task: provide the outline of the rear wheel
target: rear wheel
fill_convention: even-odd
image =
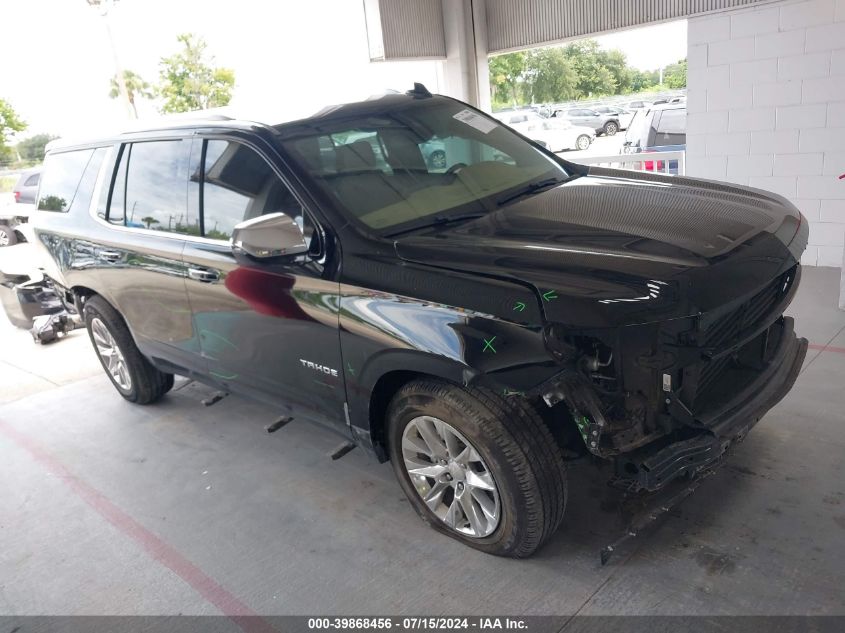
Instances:
[[[18,240],[17,236],[13,229],[9,226],[4,224],[0,224],[0,247],[10,246],[16,244]]]
[[[585,150],[589,148],[591,144],[591,138],[587,135],[579,135],[576,141],[576,148],[579,150]]]
[[[492,554],[516,557],[529,556],[555,532],[562,519],[566,502],[566,475],[561,455],[548,429],[535,411],[527,403],[503,399],[483,389],[462,387],[432,380],[419,380],[407,384],[395,396],[388,410],[388,439],[393,469],[410,502],[424,521],[436,529],[472,547]]]
[[[148,404],[158,400],[174,386],[174,374],[165,373],[158,370],[140,353],[125,323],[119,313],[107,302],[99,296],[93,296],[84,303],[83,313],[90,340],[108,377],[117,390],[126,400],[138,404]]]
[[[619,128],[618,124],[614,121],[608,121],[605,125],[603,129],[604,133],[608,136],[613,136],[617,133]]]

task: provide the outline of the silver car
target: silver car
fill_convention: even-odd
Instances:
[[[20,203],[34,204],[37,194],[41,171],[40,167],[25,171],[21,174],[13,190],[15,198],[15,202]]]
[[[597,134],[604,134],[608,136],[614,136],[620,129],[620,122],[618,116],[611,114],[603,114],[589,108],[573,108],[557,110],[552,114],[553,117],[566,119],[576,126],[590,127],[595,130]]]

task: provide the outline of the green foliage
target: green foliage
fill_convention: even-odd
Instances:
[[[518,91],[519,83],[526,71],[526,53],[518,52],[493,57],[489,61],[490,82],[494,93],[494,99],[504,103],[511,101],[515,105],[519,99]]]
[[[526,99],[531,103],[560,101],[573,99],[578,96],[577,86],[578,80],[578,74],[572,59],[568,57],[562,48],[547,48],[529,52],[526,57],[526,68],[524,74],[524,82],[526,90]]]
[[[596,41],[588,39],[559,47],[552,47],[525,52],[510,53],[492,57],[489,61],[490,77],[494,107],[517,105],[528,103],[545,103],[645,91],[659,85],[659,71],[641,71],[628,66],[624,52],[617,50],[602,50]],[[671,88],[686,87],[686,59],[665,68],[666,85]]]
[[[160,110],[164,113],[175,113],[224,106],[230,102],[235,81],[233,69],[212,66],[214,59],[206,55],[207,44],[203,39],[192,34],[182,34],[177,38],[183,49],[169,57],[162,58],[160,62],[160,82],[157,92],[164,100]]]
[[[687,59],[681,59],[677,63],[667,66],[664,70],[664,83],[670,88],[676,89],[681,88],[685,88],[687,84]]]
[[[55,211],[64,211],[67,207],[67,201],[62,197],[54,195],[50,195],[39,199],[38,204],[38,210]]]
[[[0,164],[7,164],[13,162],[16,158],[15,152],[7,145],[10,136],[17,132],[23,131],[28,125],[22,120],[21,120],[10,104],[0,97]]]
[[[21,141],[17,146],[17,152],[22,160],[29,163],[39,163],[44,160],[46,144],[58,137],[47,134],[38,134]]]
[[[128,99],[137,119],[137,109],[135,101],[136,97],[140,97],[149,99],[153,98],[154,94],[149,83],[133,71],[127,69],[123,71],[124,83],[126,90]],[[110,86],[109,97],[113,99],[118,98],[120,93],[117,76],[110,78]]]

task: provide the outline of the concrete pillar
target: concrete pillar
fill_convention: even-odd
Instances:
[[[487,33],[486,16],[484,0],[442,0],[445,42],[447,58],[443,65],[443,79],[444,93],[468,103],[482,110],[491,112],[491,105],[487,48]]]

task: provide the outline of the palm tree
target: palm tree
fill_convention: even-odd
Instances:
[[[140,219],[142,223],[146,224],[146,228],[149,229],[152,224],[158,224],[159,222],[157,219],[151,216],[146,216]]]
[[[154,97],[149,83],[144,80],[137,74],[130,70],[123,70],[124,84],[128,101],[132,109],[137,120],[138,116],[135,100],[136,95],[148,99]],[[120,94],[120,89],[116,75],[110,79],[111,88],[109,94],[110,98],[118,98]]]

